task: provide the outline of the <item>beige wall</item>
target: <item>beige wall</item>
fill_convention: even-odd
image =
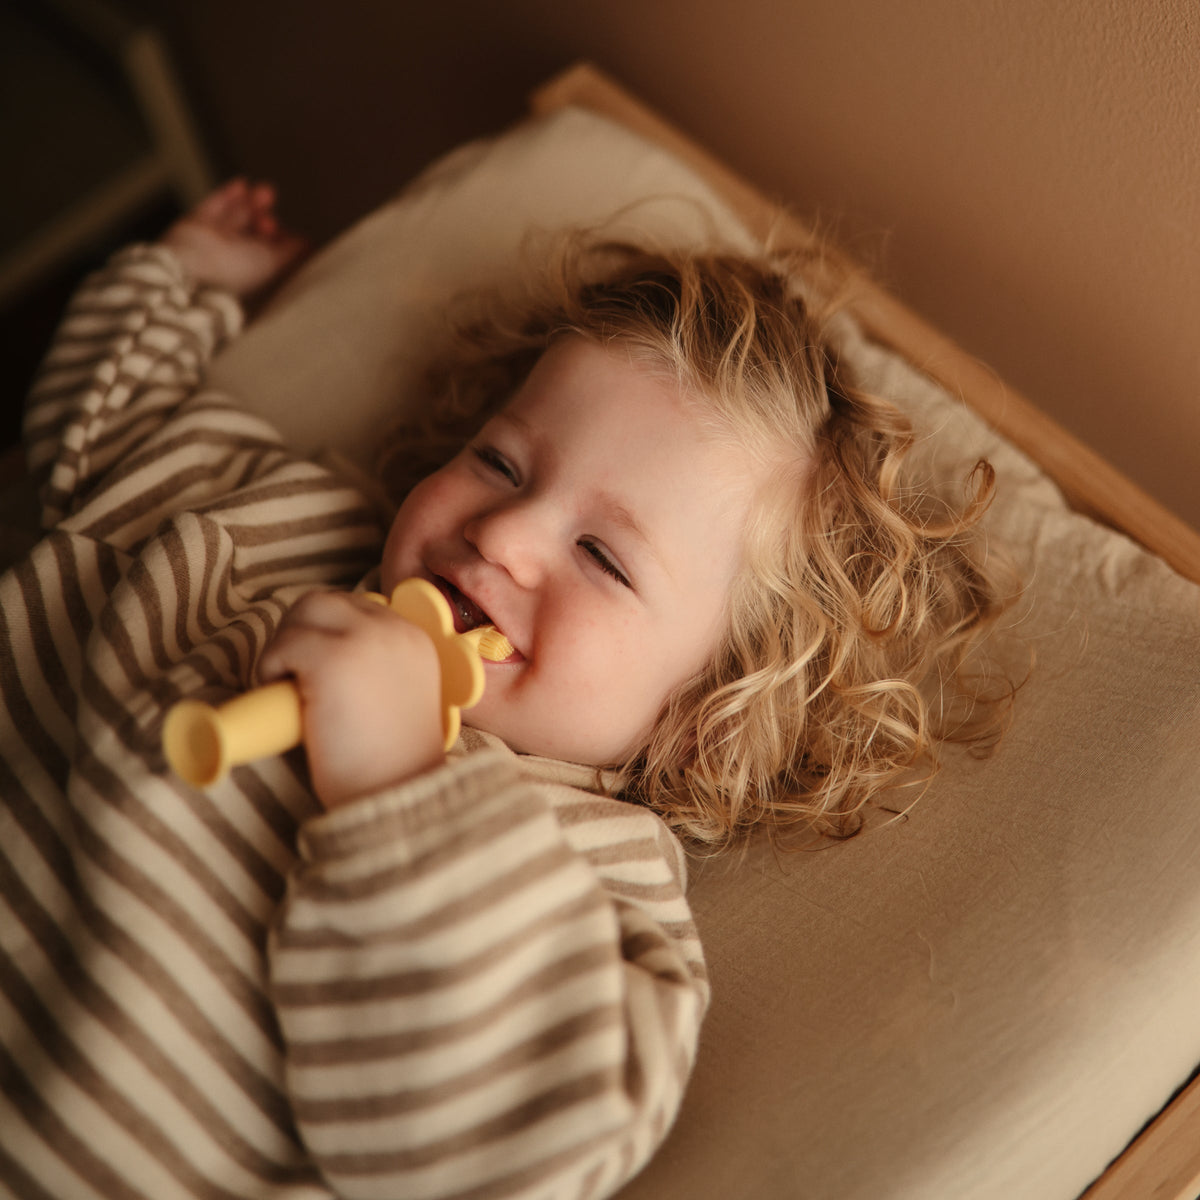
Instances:
[[[460,138],[496,127],[517,113],[525,88],[576,57],[589,57],[615,74],[759,184],[834,225],[850,248],[871,259],[895,290],[1193,524],[1200,525],[1200,487],[1195,472],[1200,429],[1200,28],[1194,0],[741,0],[516,0],[419,6],[397,0],[208,0],[145,0],[171,27],[229,165],[276,175],[293,199],[293,212],[323,235],[379,200],[408,173]]]

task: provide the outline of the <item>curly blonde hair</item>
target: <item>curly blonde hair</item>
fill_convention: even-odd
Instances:
[[[381,463],[385,481],[396,497],[449,460],[517,388],[550,342],[571,332],[601,344],[618,343],[655,369],[665,371],[717,426],[774,467],[765,500],[747,535],[746,563],[729,600],[725,633],[706,667],[669,698],[644,747],[623,767],[624,791],[657,810],[686,839],[719,849],[759,826],[843,837],[856,833],[870,800],[902,780],[928,777],[937,769],[937,742],[954,738],[984,749],[995,738],[1013,688],[967,665],[1012,596],[1003,573],[990,560],[978,526],[994,490],[994,470],[983,460],[974,468],[963,503],[949,505],[931,488],[913,486],[901,468],[915,438],[910,421],[896,405],[859,389],[829,336],[833,308],[806,297],[798,283],[814,260],[811,248],[753,258],[727,254],[676,253],[574,239],[563,244],[519,301],[498,298],[459,328],[453,350],[432,374],[436,404],[419,420],[399,427]]]

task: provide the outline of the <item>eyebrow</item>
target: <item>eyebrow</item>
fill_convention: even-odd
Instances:
[[[657,557],[652,541],[644,528],[631,511],[613,495],[605,491],[599,491],[594,495],[597,507],[607,521],[626,532],[631,534],[644,544],[647,549]]]

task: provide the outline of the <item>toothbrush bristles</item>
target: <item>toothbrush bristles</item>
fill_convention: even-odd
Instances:
[[[494,662],[504,661],[512,655],[514,648],[505,635],[492,626],[485,626],[476,631],[478,635],[477,648],[479,654],[483,659]]]

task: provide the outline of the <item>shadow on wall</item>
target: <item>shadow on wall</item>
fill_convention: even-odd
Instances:
[[[528,92],[572,57],[540,50],[500,6],[490,3],[423,4],[355,0],[354,5],[333,5],[324,0],[273,0],[247,5],[238,0],[212,0],[201,6],[185,0],[130,0],[166,31],[223,174],[249,172],[279,184],[285,217],[319,242],[329,238],[382,201],[436,157],[465,140],[495,132],[523,113]]]

